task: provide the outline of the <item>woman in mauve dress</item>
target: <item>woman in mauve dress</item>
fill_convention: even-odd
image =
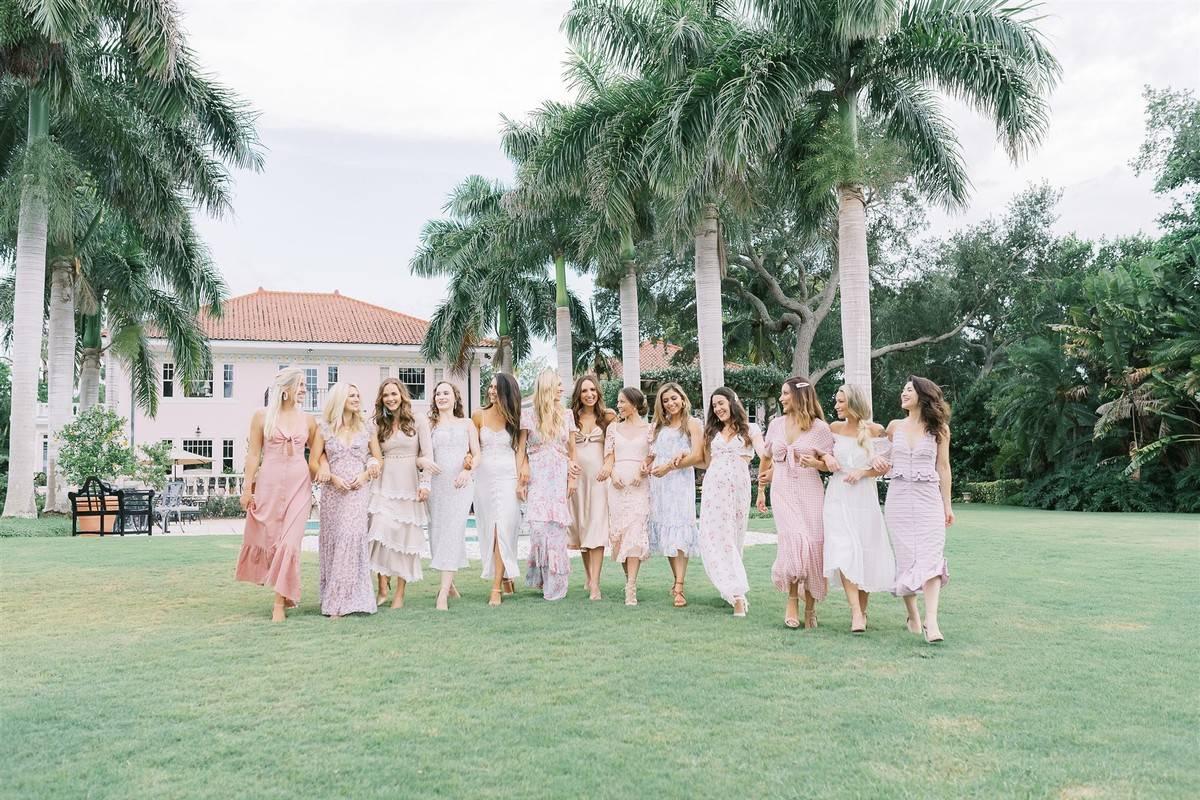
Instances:
[[[825,457],[826,467],[832,474],[827,485],[824,508],[824,569],[827,580],[843,587],[851,610],[851,633],[863,633],[867,627],[867,606],[870,592],[890,591],[894,588],[895,562],[878,497],[876,479],[885,472],[875,469],[871,461],[876,457],[885,455],[891,449],[882,427],[872,421],[870,396],[860,386],[843,384],[835,395],[835,408],[839,420],[830,427],[834,437],[833,451]]]
[[[379,471],[379,447],[362,415],[360,392],[355,384],[337,383],[330,388],[316,436],[310,450],[309,465],[323,485],[320,508],[319,555],[319,589],[322,613],[334,619],[350,613],[375,613],[377,605],[370,578],[368,531],[369,484]]]
[[[751,486],[749,463],[757,451],[761,458],[767,454],[763,436],[758,426],[749,422],[747,413],[734,392],[726,387],[718,387],[710,398],[705,429],[705,459],[699,523],[700,549],[705,572],[724,600],[732,606],[734,616],[745,617],[748,610],[747,592],[749,585],[742,557],[750,504]]]
[[[572,520],[568,532],[569,548],[580,550],[586,577],[585,581],[591,600],[601,600],[599,581],[605,548],[609,538],[609,526],[607,496],[604,484],[597,480],[605,460],[605,430],[617,415],[605,407],[598,377],[588,373],[577,380],[571,397],[570,408],[576,428],[574,433],[576,458],[579,469],[577,488],[571,499]]]
[[[521,398],[518,384],[512,375],[497,372],[488,388],[488,405],[473,415],[480,442],[480,454],[474,468],[474,504],[482,565],[481,578],[493,581],[488,605],[501,606],[503,594],[514,594],[514,582],[519,574],[517,547],[521,516],[520,502],[517,496],[518,480],[516,465],[516,448],[520,431]]]
[[[823,569],[823,511],[824,489],[818,470],[824,467],[823,456],[833,448],[833,437],[811,384],[805,377],[791,377],[783,384],[779,400],[784,413],[770,423],[764,439],[771,455],[760,465],[758,510],[766,512],[766,499],[760,488],[768,482],[771,486],[771,502],[777,535],[777,554],[772,569],[772,580],[778,588],[788,594],[784,625],[799,629],[799,598],[802,589],[805,604],[804,627],[809,630],[818,627],[814,604],[825,597],[828,588]]]
[[[618,395],[617,410],[620,420],[609,425],[605,435],[605,460],[597,481],[611,481],[607,491],[610,548],[613,560],[621,563],[626,576],[625,605],[637,606],[637,577],[641,562],[649,556],[649,528],[650,499],[648,475],[648,459],[650,451],[649,426],[644,417],[647,410],[645,395],[636,387],[623,387]]]
[[[440,586],[436,601],[437,610],[448,610],[449,598],[461,596],[453,583],[457,571],[470,565],[466,553],[465,534],[474,492],[471,466],[479,455],[478,430],[465,416],[460,391],[452,384],[443,380],[434,387],[432,406],[429,413],[434,464],[428,503],[430,520],[429,539],[431,554],[431,567],[441,573]]]
[[[575,492],[575,479],[571,474],[575,446],[573,418],[562,405],[563,383],[554,369],[547,369],[538,374],[532,408],[522,412],[518,451],[521,498],[526,501],[525,522],[529,528],[530,544],[526,582],[529,587],[542,589],[545,600],[559,600],[567,594],[570,559],[567,541],[567,529],[570,523],[569,496]]]
[[[672,382],[662,385],[656,397],[652,430],[650,481],[651,506],[650,521],[650,553],[668,556],[674,580],[671,591],[674,607],[687,606],[684,587],[689,558],[699,554],[699,532],[696,512],[695,465],[703,460],[703,430],[700,421],[691,417],[690,403],[680,384]]]
[[[896,571],[894,593],[902,597],[906,605],[908,631],[915,633],[922,632],[929,644],[944,641],[938,622],[940,590],[948,581],[948,571],[944,553],[946,530],[955,520],[950,499],[951,491],[949,407],[939,386],[926,378],[911,376],[901,392],[901,405],[908,417],[888,423],[887,433],[892,442],[888,490],[885,506],[885,516],[895,553]],[[923,626],[916,596],[923,592],[925,603],[925,617]]]
[[[425,417],[416,419],[406,385],[396,378],[387,378],[379,387],[375,408],[374,435],[382,456],[382,475],[373,485],[370,501],[369,557],[371,570],[378,574],[378,602],[381,606],[388,598],[390,577],[396,577],[397,583],[391,609],[403,608],[407,583],[422,580],[421,558],[424,541],[424,527],[427,521],[426,501],[429,494],[429,470],[433,466],[429,427]]]
[[[268,392],[267,407],[255,412],[252,418],[240,505],[246,512],[243,542],[235,570],[236,580],[270,586],[276,591],[271,621],[280,622],[286,618],[286,608],[297,606],[301,591],[300,551],[311,506],[311,475],[304,451],[315,435],[316,423],[300,404],[305,395],[304,374],[299,368],[286,368],[277,373]]]

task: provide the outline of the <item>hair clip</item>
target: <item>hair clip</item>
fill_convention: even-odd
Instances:
[[[793,384],[794,388],[799,389],[811,386],[806,382],[797,382]]]

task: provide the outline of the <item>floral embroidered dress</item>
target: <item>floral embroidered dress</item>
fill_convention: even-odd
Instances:
[[[536,414],[530,409],[524,409],[521,418],[521,428],[528,432],[526,448],[530,472],[525,518],[530,538],[530,549],[526,582],[528,586],[542,589],[546,600],[558,600],[566,595],[570,570],[567,531],[571,518],[567,495],[568,483],[568,437],[575,433],[574,421],[569,413],[564,414],[562,430],[553,440],[544,439],[538,430]]]
[[[254,505],[245,519],[243,542],[235,570],[235,579],[272,587],[284,600],[289,608],[299,603],[301,588],[300,551],[312,502],[311,477],[304,451],[308,438],[307,419],[291,420],[291,427],[279,423],[269,437],[264,437],[261,467],[256,474]]]
[[[370,487],[365,484],[354,490],[342,491],[327,483],[321,490],[319,546],[319,588],[322,614],[336,616],[354,613],[373,613],[378,609],[370,584],[368,505],[370,500]],[[347,482],[364,471],[369,457],[369,438],[373,433],[365,426],[354,434],[348,443],[337,436],[324,421],[320,426],[331,474]]]
[[[798,582],[801,597],[806,590],[817,600],[822,600],[828,592],[823,568],[824,527],[823,522],[824,487],[817,469],[801,466],[801,458],[816,451],[829,452],[833,446],[833,437],[828,424],[822,419],[813,420],[808,430],[800,432],[792,442],[787,442],[787,418],[781,416],[771,422],[765,437],[774,464],[771,488],[771,501],[777,534],[777,555],[772,568],[772,581],[781,591],[788,592],[789,584]]]
[[[944,550],[946,532],[944,506],[940,488],[940,477],[936,471],[937,440],[925,431],[912,448],[902,428],[893,433],[890,478],[885,508],[885,516],[894,549],[896,572],[893,593],[900,596],[922,593],[925,582],[932,578],[939,578],[943,587],[949,579]]]
[[[609,424],[605,437],[605,456],[614,455],[614,463],[607,490],[610,549],[614,560],[623,563],[629,558],[644,559],[649,556],[649,534],[650,492],[648,476],[641,475],[649,450],[649,439],[642,428],[629,435],[621,424]],[[617,489],[616,480],[624,485]]]
[[[732,605],[735,598],[745,598],[749,586],[742,555],[750,503],[751,483],[748,460],[754,456],[753,440],[759,437],[758,427],[753,425],[749,442],[738,434],[727,440],[721,432],[709,443],[710,463],[703,480],[699,526],[699,544],[705,572],[724,600]]]
[[[673,556],[694,556],[699,554],[699,533],[696,514],[695,471],[692,466],[670,471],[662,478],[650,476],[650,492],[651,502],[649,532],[651,554]],[[691,453],[691,437],[687,428],[663,427],[655,437],[651,429],[651,448],[655,468],[670,461],[678,455]]]

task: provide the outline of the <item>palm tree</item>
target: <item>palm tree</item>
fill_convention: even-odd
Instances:
[[[966,102],[991,118],[1009,155],[1016,160],[1039,141],[1049,121],[1046,97],[1061,71],[1036,27],[1035,3],[1010,3],[1005,0],[868,0],[848,4],[839,0],[750,0],[755,25],[731,38],[723,51],[695,75],[681,97],[702,111],[678,118],[694,128],[675,131],[688,148],[706,144],[709,155],[737,174],[767,161],[783,160],[794,166],[799,184],[818,191],[835,190],[838,207],[838,248],[846,380],[869,388],[871,338],[865,207],[871,176],[859,132],[861,119],[867,118],[882,128],[884,142],[901,149],[910,159],[917,185],[929,198],[949,206],[964,204],[969,184],[958,144],[935,92],[941,91]]]
[[[18,165],[24,178],[18,234],[14,326],[16,332],[12,444],[15,455],[4,514],[28,516],[33,513],[32,475],[33,395],[41,308],[34,300],[45,277],[47,232],[53,237],[53,297],[50,334],[51,440],[56,451],[55,430],[69,418],[74,372],[75,231],[72,225],[47,226],[51,199],[71,198],[82,179],[64,181],[64,176],[87,175],[93,191],[104,204],[121,210],[147,227],[149,235],[166,243],[177,239],[190,200],[215,212],[227,205],[228,175],[219,159],[255,169],[261,163],[249,115],[225,90],[201,76],[179,34],[176,11],[170,2],[80,2],[66,6],[46,0],[31,0],[20,7],[11,3],[0,9],[0,66],[8,95],[14,81],[27,92],[29,113],[23,158]],[[47,502],[54,508],[61,493],[50,490]]]
[[[577,373],[593,373],[605,379],[612,376],[611,364],[618,352],[618,346],[623,347],[621,319],[613,319],[610,306],[606,309],[597,309],[595,295],[586,307],[573,316],[575,367]],[[635,385],[628,382],[627,373],[623,368],[622,381],[624,385]],[[624,361],[624,349],[620,354]]]

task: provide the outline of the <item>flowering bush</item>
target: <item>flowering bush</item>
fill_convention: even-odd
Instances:
[[[126,420],[106,407],[97,405],[81,413],[70,423],[63,427],[59,435],[60,448],[58,463],[69,484],[79,487],[88,477],[95,476],[103,480],[111,480],[118,476],[132,474],[135,468],[135,461],[125,434]]]

